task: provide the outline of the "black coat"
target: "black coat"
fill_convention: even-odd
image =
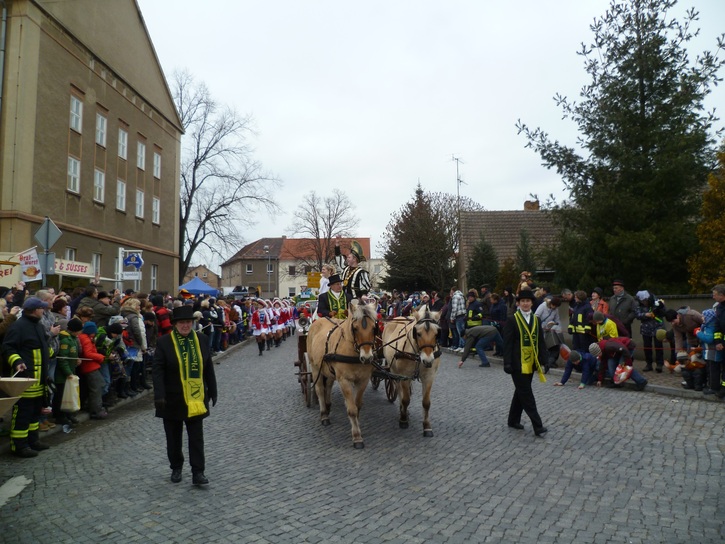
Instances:
[[[185,401],[180,374],[179,364],[173,344],[171,334],[166,334],[158,339],[155,352],[152,371],[155,401],[164,400],[166,405],[162,410],[157,407],[155,416],[157,417],[173,420],[187,420],[188,407]],[[203,363],[204,401],[207,408],[206,414],[197,417],[205,417],[209,415],[209,401],[217,399],[217,384],[208,339],[205,335],[197,335],[202,355]]]
[[[514,315],[508,318],[504,326],[503,332],[504,348],[504,370],[508,373],[521,373],[521,341],[519,328]],[[538,362],[543,367],[547,352],[539,319],[534,315],[532,310],[532,318],[536,320],[537,334]],[[536,365],[534,365],[534,373],[536,373]]]

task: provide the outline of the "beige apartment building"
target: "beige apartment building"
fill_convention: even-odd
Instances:
[[[42,283],[68,289],[100,277],[102,286],[175,291],[178,286],[179,196],[181,122],[136,0],[0,0],[4,56],[0,64],[0,253],[4,258],[38,245],[33,236],[47,215],[64,233],[52,249],[64,272],[43,279]],[[119,266],[119,249],[139,251],[144,261],[140,279],[119,280],[117,272],[135,270]],[[0,278],[0,285],[10,285],[12,277]]]

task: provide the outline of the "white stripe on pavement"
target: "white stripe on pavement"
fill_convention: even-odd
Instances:
[[[10,499],[19,493],[33,481],[21,475],[10,479],[0,487],[0,507],[4,506]]]

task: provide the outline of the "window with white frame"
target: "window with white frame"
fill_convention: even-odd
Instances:
[[[136,217],[143,218],[144,216],[144,191],[137,189],[136,192]]]
[[[100,275],[101,271],[102,254],[98,253],[93,253],[92,256],[92,260],[91,262],[94,274],[96,275]]]
[[[70,128],[78,133],[82,133],[82,122],[83,102],[77,97],[71,94],[70,101]]]
[[[274,271],[274,265],[270,262],[268,262],[267,267],[267,274],[269,275],[273,273]]]
[[[252,274],[253,272],[253,264],[249,263],[247,264],[246,265],[246,274]]]
[[[153,161],[153,174],[155,178],[160,179],[161,177],[161,156],[158,152],[154,152]]]
[[[152,263],[151,268],[151,290],[156,290],[158,287],[157,283],[158,281],[158,265]]]
[[[97,112],[96,119],[96,144],[106,148],[107,123],[107,120],[105,116]]]
[[[70,192],[79,193],[80,191],[80,161],[74,157],[68,156],[68,165],[67,188]]]
[[[126,184],[123,180],[117,179],[116,202],[116,209],[121,211],[125,211],[126,207]]]
[[[95,168],[94,175],[94,201],[101,203],[105,202],[104,201],[105,181],[105,173]]]
[[[160,199],[154,196],[152,199],[152,222],[155,224],[160,224]]]
[[[137,142],[137,168],[142,169],[140,170],[145,170],[145,155],[146,147],[145,143],[141,142]]]
[[[123,129],[119,129],[118,140],[118,156],[122,159],[127,160],[128,145],[128,135],[127,131]]]
[[[76,259],[76,248],[68,247],[66,247],[65,252],[65,260],[75,261]]]
[[[291,297],[295,297],[296,295],[295,288],[293,287],[289,287],[288,290],[288,296]]]

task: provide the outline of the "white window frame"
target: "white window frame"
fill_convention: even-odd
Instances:
[[[136,213],[136,217],[140,218],[144,218],[144,199],[145,195],[143,190],[137,189],[136,192],[136,207],[135,205]]]
[[[101,271],[102,255],[103,254],[97,253],[93,253],[92,256],[92,260],[91,262],[94,273],[94,275],[96,275],[100,276]]]
[[[71,129],[79,133],[82,133],[82,125],[83,107],[83,103],[81,99],[74,95],[71,95],[70,100],[70,119],[69,124]]]
[[[94,169],[94,185],[93,200],[100,203],[104,203],[105,185],[105,173],[98,169]]]
[[[128,146],[128,132],[121,128],[119,128],[118,143],[118,157],[127,160]]]
[[[137,142],[137,168],[142,169],[140,170],[145,170],[145,159],[146,147],[145,143],[141,142]]]
[[[160,224],[160,201],[159,197],[154,196],[152,199],[152,222],[155,224]]]
[[[162,178],[161,177],[161,156],[158,152],[154,152],[153,157],[153,176],[158,179]]]
[[[126,211],[126,181],[119,179],[117,179],[116,192],[116,209],[122,211]]]
[[[101,113],[97,113],[96,118],[96,144],[97,144],[105,148],[106,147],[107,131],[107,118],[103,115]]]
[[[80,194],[80,168],[81,166],[80,161],[74,157],[70,156],[68,158],[67,183],[67,189],[73,193]]]
[[[269,262],[267,264],[267,274],[270,275],[274,273],[274,267],[273,263]]]
[[[246,265],[246,269],[245,273],[249,275],[249,274],[253,274],[253,264],[251,263],[247,263]]]
[[[77,252],[76,248],[68,247],[67,246],[64,253],[65,259],[66,260],[75,261],[76,259]]]
[[[158,281],[158,265],[152,263],[151,268],[151,290],[156,290],[158,287],[157,283]]]

